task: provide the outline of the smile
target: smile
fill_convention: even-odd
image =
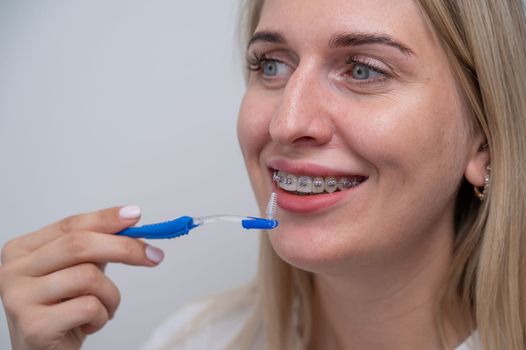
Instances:
[[[280,170],[281,171],[274,171],[272,178],[274,182],[276,182],[277,186],[285,191],[298,195],[315,195],[331,193],[339,191],[342,191],[353,188],[364,182],[367,178],[359,175],[341,176],[343,177],[329,176],[324,177],[318,176],[311,176],[299,174],[291,174]]]

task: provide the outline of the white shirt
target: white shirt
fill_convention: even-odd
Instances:
[[[169,318],[156,330],[151,338],[142,350],[198,350],[202,349],[211,350],[222,350],[231,342],[241,329],[254,310],[254,304],[245,304],[240,307],[236,307],[229,310],[211,322],[203,322],[204,325],[188,334],[188,329],[194,327],[195,319],[200,317],[212,303],[209,299],[204,301],[190,304],[184,307]],[[477,332],[471,336],[454,350],[482,350]],[[264,338],[261,330],[253,346],[253,349],[264,350]],[[174,339],[179,339],[175,343]]]

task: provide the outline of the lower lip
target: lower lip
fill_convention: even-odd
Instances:
[[[353,188],[331,193],[312,195],[296,195],[288,192],[278,187],[276,183],[273,183],[274,190],[277,194],[277,203],[280,208],[286,211],[301,214],[311,214],[323,211],[335,206],[353,193],[358,188],[363,185],[363,183]]]

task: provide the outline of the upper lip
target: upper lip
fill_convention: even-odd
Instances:
[[[330,176],[360,176],[367,177],[366,175],[355,170],[347,170],[337,169],[305,161],[291,161],[281,158],[273,159],[267,162],[267,167],[273,170],[280,170],[289,173],[298,175],[317,176],[323,177]]]

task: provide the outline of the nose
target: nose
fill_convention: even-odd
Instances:
[[[310,67],[302,68],[298,66],[287,82],[282,91],[281,101],[275,111],[269,126],[269,132],[272,139],[279,144],[286,146],[317,146],[325,144],[331,140],[333,133],[333,127],[330,115],[330,109],[328,105],[329,99],[327,95],[329,92],[324,88],[322,80],[314,67]]]

